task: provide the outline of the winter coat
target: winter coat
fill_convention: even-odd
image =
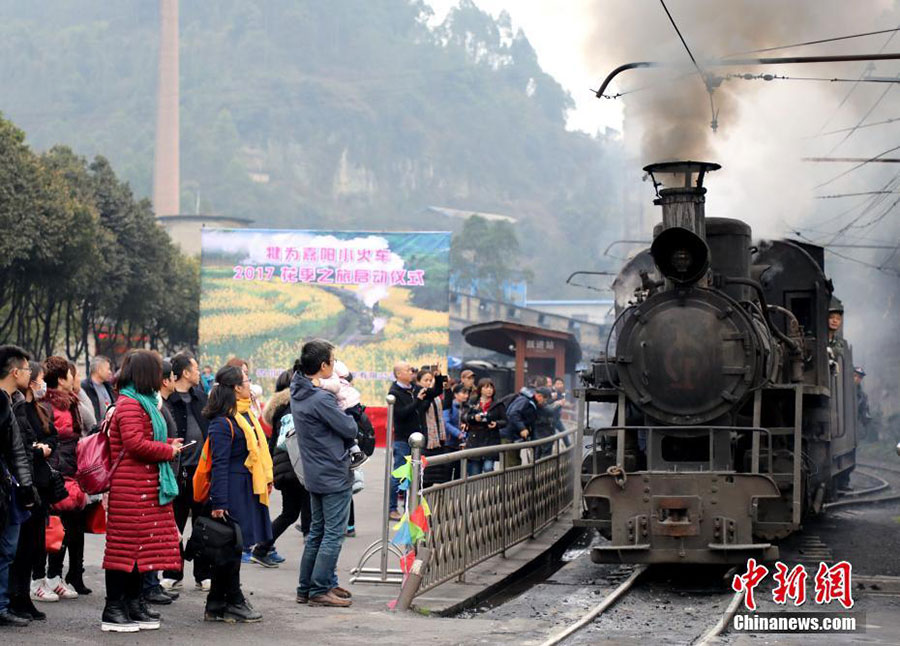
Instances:
[[[291,400],[290,405],[303,466],[306,489],[311,493],[322,494],[336,493],[351,488],[353,478],[350,471],[349,449],[354,443],[358,430],[356,420],[338,407],[336,399],[332,393],[315,387],[309,379],[298,372],[294,376],[290,386]]]
[[[210,488],[210,505],[213,510],[224,509],[240,527],[245,548],[272,540],[272,528],[268,507],[261,503],[258,496],[253,493],[252,474],[244,464],[249,454],[244,433],[235,418],[220,416],[211,420],[207,430],[211,449],[212,464]],[[264,445],[260,450],[269,450]]]
[[[466,448],[479,448],[487,446],[500,445],[501,432],[507,425],[506,407],[503,402],[495,399],[491,400],[486,413],[487,419],[483,421],[477,421],[476,416],[483,412],[480,399],[475,399],[465,408],[464,419],[467,426],[467,435]],[[489,428],[488,424],[492,421],[497,423],[495,428]]]
[[[25,489],[30,490],[19,500],[28,505],[31,501],[31,488],[33,484],[30,455],[25,448],[16,418],[14,414],[11,400],[6,392],[2,391],[0,395],[0,459],[5,467],[18,483],[20,490]]]
[[[77,470],[77,458],[76,454],[77,444],[83,433],[82,422],[77,398],[74,394],[48,388],[46,398],[52,409],[54,427],[56,428],[58,440],[57,449],[50,457],[50,465],[57,470],[64,476],[73,477]]]
[[[208,397],[201,387],[197,386],[189,390],[191,397],[190,410],[178,393],[174,393],[165,400],[165,405],[171,413],[177,427],[178,437],[184,439],[187,432],[188,418],[189,414],[193,415],[199,426],[203,435],[204,442],[208,433],[209,420],[201,414],[206,405]]]
[[[109,491],[106,545],[102,568],[109,570],[130,572],[136,567],[141,572],[182,569],[179,534],[175,521],[172,504],[159,505],[159,463],[172,460],[172,450],[168,443],[154,441],[150,417],[137,400],[122,396],[117,402],[116,408],[109,430],[111,456],[114,461],[124,449],[124,457],[112,477]]]
[[[538,415],[538,406],[531,396],[527,392],[527,388],[522,391],[508,404],[506,411],[508,424],[501,432],[501,438],[516,441],[524,441],[520,434],[522,430],[528,429],[531,434],[528,440],[534,439],[535,425]]]
[[[100,412],[100,401],[96,386],[91,378],[87,377],[81,381],[81,390],[86,393],[94,409],[94,417],[97,421],[97,424],[101,423],[103,419]],[[110,385],[104,382],[103,386],[106,390],[112,403],[116,402],[117,396]]]
[[[424,418],[429,402],[443,393],[443,384],[446,378],[442,375],[436,375],[433,386],[429,390],[424,400],[420,400],[417,395],[421,387],[414,383],[410,389],[403,388],[397,381],[393,382],[389,389],[389,394],[394,395],[395,399],[393,419],[394,420],[393,441],[408,442],[409,436],[415,432],[426,433]]]
[[[289,389],[276,392],[270,399],[263,412],[263,416],[265,423],[273,429],[269,441],[269,447],[273,462],[274,485],[276,489],[282,490],[285,486],[295,481],[299,482],[290,460],[287,450],[276,448],[281,429],[281,421],[284,415],[290,414],[290,393]],[[291,437],[287,441],[296,441],[296,437]]]
[[[465,435],[461,428],[461,424],[464,424],[465,420],[462,416],[463,409],[465,405],[460,405],[455,399],[451,402],[451,406],[442,411],[447,436],[446,441],[446,446],[453,448],[454,450],[458,449]]]
[[[30,457],[32,465],[34,484],[42,498],[46,499],[51,486],[50,479],[50,467],[48,463],[49,457],[45,458],[42,449],[32,447],[36,443],[46,444],[51,450],[51,456],[57,445],[56,432],[52,422],[52,412],[49,406],[45,406],[37,401],[27,401],[24,396],[19,396],[13,406],[24,446],[27,453],[30,447]],[[40,405],[46,426],[37,410]]]

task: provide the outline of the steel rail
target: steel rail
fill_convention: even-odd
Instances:
[[[580,619],[566,629],[542,642],[541,646],[555,646],[573,634],[584,628],[614,604],[630,590],[637,581],[648,569],[650,565],[640,565],[634,569],[630,576]]]
[[[891,494],[882,496],[868,497],[864,497],[868,493],[873,493],[884,489],[890,487],[889,483],[883,479],[868,472],[866,475],[878,479],[883,483],[869,491],[864,490],[856,497],[845,500],[840,500],[824,504],[822,509],[832,509],[840,507],[844,507],[900,501],[900,494]],[[900,473],[900,470],[876,465],[864,464],[856,463],[862,470],[869,469],[874,469],[886,471],[894,473]]]
[[[729,604],[717,623],[708,630],[695,642],[695,646],[705,646],[724,632],[728,627],[740,604],[744,594],[742,590],[734,594]]]

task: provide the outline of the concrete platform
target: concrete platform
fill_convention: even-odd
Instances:
[[[248,642],[280,644],[384,644],[425,643],[430,644],[511,643],[538,641],[551,627],[539,619],[500,620],[483,618],[453,619],[434,616],[465,607],[521,568],[542,555],[565,535],[570,526],[566,517],[546,529],[533,540],[510,549],[508,558],[494,557],[468,572],[465,583],[449,582],[416,599],[417,612],[392,613],[386,604],[398,595],[399,585],[349,584],[350,572],[367,546],[380,537],[383,466],[384,451],[379,449],[364,467],[367,487],[354,497],[357,537],[346,538],[338,567],[341,584],[352,591],[354,604],[350,609],[313,608],[295,603],[295,591],[303,546],[301,534],[290,527],[275,545],[287,562],[270,570],[255,564],[243,564],[241,574],[244,592],[264,617],[263,623],[251,625],[227,625],[202,622],[206,593],[193,588],[192,566],[189,562],[180,599],[170,606],[157,607],[164,617],[161,630],[114,636],[100,633],[100,615],[103,607],[104,575],[100,568],[105,536],[86,536],[86,583],[95,593],[75,600],[37,604],[49,617],[24,629],[0,629],[0,643],[6,644],[185,643],[210,643],[231,644]],[[271,510],[273,518],[280,512],[281,498],[277,491],[272,499]],[[399,567],[394,557],[388,566]]]

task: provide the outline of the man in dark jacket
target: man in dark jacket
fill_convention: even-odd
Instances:
[[[395,397],[393,412],[393,469],[403,465],[406,457],[412,454],[408,441],[410,435],[415,432],[423,432],[420,411],[424,408],[427,390],[418,388],[414,383],[416,371],[408,362],[400,361],[393,368],[395,380],[389,390],[389,394]],[[398,510],[398,501],[399,481],[391,476],[390,491],[390,520],[398,520],[402,517]]]
[[[334,607],[346,607],[351,605],[349,592],[335,585],[335,571],[348,521],[352,492],[352,478],[350,470],[350,449],[356,439],[357,425],[354,419],[340,409],[333,394],[316,386],[318,380],[332,377],[334,362],[334,346],[326,340],[317,339],[304,343],[291,385],[291,408],[304,471],[305,485],[310,495],[312,522],[301,561],[297,599],[298,603]]]
[[[180,455],[179,467],[176,472],[180,492],[173,502],[173,509],[179,532],[183,533],[189,515],[194,520],[200,517],[204,505],[193,500],[193,479],[208,432],[209,421],[201,413],[207,402],[207,396],[200,384],[200,371],[196,360],[188,351],[174,355],[171,359],[172,392],[164,400],[165,405],[174,420],[178,437],[183,439],[185,448]],[[201,556],[194,560],[193,569],[196,587],[208,590],[211,573],[209,566]],[[184,571],[165,571],[163,575],[162,587],[169,590],[179,587]]]
[[[90,361],[90,376],[81,381],[81,388],[87,395],[93,406],[96,420],[99,425],[105,417],[107,409],[115,402],[116,396],[109,382],[112,375],[111,362],[106,356],[97,355]]]
[[[540,389],[534,390],[526,387],[521,389],[519,393],[511,400],[507,407],[507,425],[501,430],[501,444],[507,444],[534,439],[532,436],[538,416],[538,408],[544,404],[544,396]],[[515,451],[505,452],[506,466],[521,466],[521,457],[519,452]]]
[[[20,617],[10,611],[9,584],[9,570],[17,549],[20,526],[28,517],[26,509],[33,506],[34,498],[30,455],[24,447],[12,405],[10,394],[16,391],[20,383],[27,385],[30,380],[29,355],[23,350],[15,346],[0,346],[0,626],[27,626],[31,618]]]

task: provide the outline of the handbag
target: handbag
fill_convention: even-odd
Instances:
[[[87,508],[85,523],[85,532],[92,534],[106,534],[107,522],[106,510],[102,503],[95,503]]]
[[[111,406],[99,428],[98,432],[83,438],[78,442],[76,454],[77,458],[77,469],[75,477],[84,492],[92,495],[104,493],[109,491],[112,477],[125,455],[125,448],[122,449],[114,462],[111,459],[109,431],[115,411],[115,406]]]
[[[64,485],[68,495],[57,503],[51,505],[51,509],[57,512],[71,512],[83,510],[88,502],[84,492],[79,485],[78,482],[71,478],[64,478]]]
[[[52,505],[61,501],[68,497],[69,493],[65,485],[65,480],[63,476],[58,470],[48,466],[50,472],[49,479],[49,497],[46,502]]]
[[[59,516],[50,515],[48,521],[45,534],[45,545],[47,553],[55,553],[60,552],[65,535],[64,527]]]
[[[185,547],[184,556],[185,560],[192,560],[197,557],[201,557],[214,566],[222,566],[241,558],[243,547],[243,539],[239,524],[226,515],[222,520],[204,516],[194,520],[192,534]]]

